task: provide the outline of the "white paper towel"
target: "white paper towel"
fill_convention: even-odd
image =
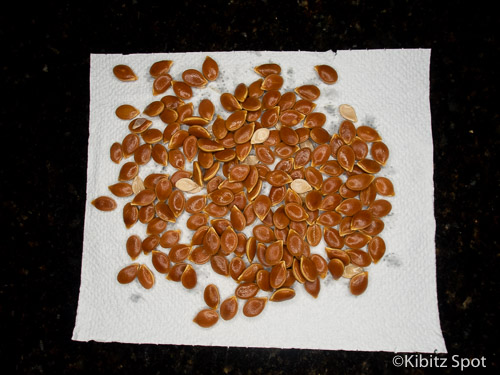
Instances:
[[[209,264],[197,267],[198,283],[195,289],[187,291],[178,283],[170,282],[157,275],[156,286],[146,291],[137,282],[121,286],[116,280],[117,271],[131,263],[125,249],[126,239],[133,233],[145,238],[145,226],[140,223],[127,231],[122,222],[122,207],[129,199],[117,198],[118,210],[104,213],[97,210],[89,203],[99,195],[111,195],[106,187],[116,182],[120,167],[109,160],[109,146],[116,141],[120,142],[128,132],[128,121],[119,120],[113,112],[120,104],[131,104],[142,110],[155,98],[150,93],[153,79],[149,75],[149,68],[156,60],[169,59],[175,61],[170,72],[177,80],[186,68],[200,69],[207,53],[114,55],[92,55],[90,77],[90,128],[88,162],[87,196],[79,305],[72,339],[84,341],[259,347],[300,348],[339,350],[447,352],[440,327],[436,293],[433,197],[433,149],[429,100],[429,71],[430,49],[322,52],[224,52],[207,54],[217,61],[221,69],[219,78],[204,89],[194,89],[193,103],[209,97],[224,118],[229,115],[220,107],[219,95],[224,92],[232,92],[239,82],[250,83],[259,78],[251,68],[270,61],[280,64],[285,82],[282,90],[290,90],[302,84],[317,83],[321,90],[316,110],[327,114],[326,130],[336,132],[341,121],[337,107],[344,103],[353,105],[358,115],[357,126],[367,124],[377,129],[390,149],[391,157],[379,175],[389,177],[394,183],[396,196],[389,199],[394,207],[391,214],[384,218],[385,228],[381,235],[387,244],[387,252],[379,264],[369,266],[369,288],[360,296],[351,296],[346,278],[335,281],[330,277],[322,280],[320,296],[315,300],[298,285],[296,298],[282,303],[268,303],[262,314],[252,319],[242,316],[242,302],[236,317],[228,322],[221,320],[212,328],[204,329],[191,322],[197,312],[206,307],[203,301],[203,288],[210,283],[218,284],[222,300],[234,293],[235,281],[213,273]],[[332,86],[320,83],[313,66],[327,63],[337,70],[340,80]],[[139,77],[139,81],[123,83],[113,76],[112,67],[118,64],[129,64]],[[182,229],[181,243],[189,243],[192,232],[185,227],[186,215],[170,229]],[[152,162],[139,170],[141,178],[161,169]],[[152,269],[151,256],[141,255],[137,262],[145,263]],[[163,130],[165,125],[157,118],[153,118],[154,127]],[[323,242],[312,251],[325,256]],[[172,174],[171,166],[162,170]]]

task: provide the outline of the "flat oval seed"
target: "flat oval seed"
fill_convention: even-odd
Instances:
[[[367,248],[370,255],[373,261],[373,263],[377,263],[383,256],[385,254],[386,248],[385,241],[380,237],[373,237],[368,244]]]
[[[202,70],[203,74],[207,80],[211,81],[215,81],[219,74],[219,69],[218,65],[215,60],[214,61],[211,57],[207,56],[204,61],[202,65]]]
[[[238,308],[238,304],[236,296],[232,296],[227,299],[223,301],[220,307],[220,314],[221,318],[227,321],[227,320],[231,320],[237,314]]]
[[[270,284],[270,285],[273,289],[277,289],[279,288],[285,283],[287,275],[286,270],[286,266],[284,261],[282,261],[275,265],[273,266],[270,272],[269,280]]]
[[[137,163],[133,162],[128,162],[124,164],[120,170],[118,180],[121,181],[128,181],[134,179],[137,175],[139,170],[139,166]]]
[[[334,280],[338,280],[343,275],[344,271],[344,263],[339,259],[334,258],[329,261],[328,265],[328,269],[330,272]]]
[[[353,107],[347,104],[343,104],[339,106],[339,112],[342,117],[348,120],[353,122],[357,122],[357,118],[356,113]]]
[[[321,226],[316,224],[315,225],[309,226],[307,230],[306,236],[308,243],[312,246],[317,246],[320,242],[322,238],[322,233]]]
[[[193,320],[193,322],[204,328],[208,328],[216,324],[219,318],[218,312],[212,309],[204,309],[199,312]]]
[[[156,62],[152,64],[149,71],[150,75],[155,78],[161,75],[167,74],[169,70],[173,63],[173,61],[169,60],[162,60]]]
[[[240,299],[248,299],[254,297],[258,292],[259,291],[259,287],[255,283],[243,282],[245,283],[241,283],[236,287],[235,292],[235,296]]]
[[[272,73],[273,74],[266,75],[261,85],[261,90],[269,91],[270,90],[279,90],[282,86],[284,81],[282,76],[281,75]]]
[[[338,74],[334,68],[328,65],[318,65],[314,67],[314,68],[318,74],[319,77],[324,83],[329,84],[335,84],[338,79]]]
[[[281,107],[277,106],[264,111],[263,111],[261,119],[261,124],[263,128],[269,128],[274,126],[277,124],[280,117],[279,115],[280,111],[280,108]]]
[[[167,276],[168,280],[176,282],[180,282],[181,280],[182,275],[188,264],[184,263],[180,263],[178,264],[173,265],[170,271]]]
[[[182,274],[181,278],[181,282],[183,286],[187,289],[192,289],[196,286],[197,282],[197,276],[196,272],[192,266],[191,265],[187,265],[187,266]]]
[[[151,155],[154,161],[159,164],[165,166],[168,164],[168,152],[166,148],[163,145],[159,144],[155,144],[152,149],[152,151]]]
[[[255,152],[257,157],[262,163],[267,164],[273,164],[275,159],[274,153],[273,152],[268,146],[262,145],[256,145],[255,148]]]
[[[287,203],[285,206],[285,212],[289,219],[293,221],[303,221],[307,219],[308,215],[302,205],[295,203]]]
[[[222,107],[226,110],[230,112],[235,112],[233,111],[241,110],[241,105],[236,98],[232,94],[228,93],[223,93],[220,98],[220,100]]]
[[[304,284],[304,287],[307,292],[312,296],[315,298],[317,298],[319,294],[320,290],[320,283],[319,278],[316,278],[313,282],[306,280]]]
[[[119,105],[115,111],[116,116],[121,119],[126,120],[130,120],[136,117],[140,114],[140,111],[132,105],[125,104],[120,106]]]
[[[278,64],[272,63],[265,63],[267,64],[263,64],[256,67],[254,67],[254,71],[258,74],[264,77],[265,77],[271,74],[280,74],[281,72],[281,68]]]
[[[266,181],[273,186],[280,187],[292,182],[292,178],[289,175],[289,174],[281,170],[275,170],[268,173],[267,173],[266,177]]]
[[[338,132],[340,137],[344,142],[346,144],[351,145],[354,140],[356,136],[356,130],[354,124],[350,121],[346,120],[341,123],[341,124]]]
[[[152,288],[155,282],[155,278],[153,274],[149,268],[146,265],[142,264],[139,269],[138,272],[137,276],[138,280],[142,286],[146,289],[148,289]]]
[[[318,275],[317,272],[316,267],[313,261],[308,257],[302,256],[300,260],[300,269],[302,274],[307,281],[314,282]]]
[[[142,133],[146,130],[152,125],[152,121],[148,120],[144,118],[136,118],[129,123],[128,129],[133,133]]]
[[[152,261],[153,265],[157,272],[164,274],[168,274],[170,270],[170,261],[167,255],[167,254],[164,253],[160,251],[153,250],[152,253]]]
[[[328,160],[331,154],[331,150],[329,146],[329,145],[324,144],[315,148],[311,155],[311,167],[319,166],[325,164]]]
[[[138,264],[132,264],[128,266],[119,271],[119,272],[117,276],[117,281],[122,284],[127,284],[133,281],[137,276],[140,265]]]
[[[335,210],[340,213],[346,216],[352,216],[358,212],[362,209],[362,204],[360,200],[353,198],[348,198],[343,201]]]
[[[133,260],[137,258],[140,254],[142,251],[142,242],[139,236],[135,235],[131,235],[127,240],[126,245],[126,249],[128,254],[131,258]]]
[[[166,74],[156,77],[153,83],[153,95],[158,95],[163,93],[171,86],[172,82],[172,78],[167,72]]]
[[[290,288],[285,288],[285,287],[277,290],[272,294],[269,300],[273,302],[280,302],[292,299],[295,295],[295,290]]]
[[[272,230],[272,229],[265,225],[261,224],[262,225],[256,225],[253,229],[253,234],[258,241],[265,243],[269,243],[275,240],[275,236],[273,231]]]
[[[184,82],[180,81],[172,81],[172,87],[176,96],[181,99],[185,100],[191,98],[193,94],[191,87]]]
[[[138,79],[136,75],[130,67],[126,65],[121,64],[119,65],[114,66],[113,71],[113,75],[114,73],[115,77],[122,81],[134,81]]]
[[[324,113],[318,112],[312,112],[305,117],[304,123],[304,127],[307,128],[311,129],[315,128],[319,128],[323,127],[326,122],[326,116]]]
[[[395,195],[393,183],[387,178],[383,177],[376,177],[373,183],[375,187],[378,194],[385,196],[393,196]]]
[[[350,281],[350,290],[353,295],[359,295],[363,293],[366,289],[368,285],[368,272],[362,272],[352,277]]]
[[[309,100],[312,101],[316,100],[320,95],[320,91],[318,87],[314,85],[302,85],[304,86],[297,87],[294,91],[303,99]]]
[[[203,99],[200,103],[198,109],[198,111],[201,117],[211,121],[214,115],[215,111],[215,107],[213,103],[208,99]]]
[[[115,209],[116,209],[117,205],[114,199],[111,198],[106,196],[100,196],[92,201],[91,204],[99,210],[104,211],[111,211]]]
[[[383,217],[390,213],[392,209],[392,207],[391,203],[386,200],[380,199],[381,200],[376,200],[372,202],[368,209],[372,214],[375,217],[379,217],[377,218]]]
[[[373,175],[364,173],[363,174],[355,175],[348,177],[347,182],[346,180],[346,185],[349,189],[357,191],[363,190],[365,189],[371,184],[375,177]]]
[[[123,157],[123,153],[121,144],[118,142],[114,142],[116,143],[113,143],[110,149],[110,157],[113,162],[117,164],[119,164]]]
[[[359,249],[352,249],[350,250],[346,250],[346,252],[349,256],[351,260],[351,263],[361,267],[366,267],[370,265],[371,263],[371,258],[369,254]]]
[[[338,149],[336,157],[339,165],[346,170],[350,172],[352,172],[354,166],[355,160],[355,156],[354,152],[350,146],[348,145],[343,145]]]
[[[138,209],[136,206],[132,206],[129,202],[124,206],[123,211],[123,220],[126,227],[127,228],[129,228],[133,226],[138,220],[139,212],[138,214]]]
[[[263,309],[264,309],[267,302],[267,298],[259,297],[253,297],[248,300],[245,304],[243,308],[243,314],[248,317],[254,317],[262,313]]]
[[[380,136],[376,130],[368,126],[359,126],[356,131],[359,138],[366,142],[374,142],[381,141],[381,137]]]
[[[202,87],[206,85],[207,84],[207,80],[203,75],[202,73],[195,69],[186,69],[182,74],[182,78],[184,82],[190,86],[195,87]]]

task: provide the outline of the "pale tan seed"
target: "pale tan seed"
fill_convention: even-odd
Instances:
[[[137,175],[134,179],[132,183],[132,190],[134,194],[137,194],[144,190],[145,190],[145,186],[143,180]]]
[[[240,163],[242,164],[251,165],[255,165],[259,163],[259,160],[256,155],[249,155]]]
[[[339,106],[339,111],[341,116],[344,118],[353,122],[357,122],[358,119],[357,118],[356,113],[353,107],[347,104],[343,104]]]
[[[296,179],[291,182],[290,186],[292,190],[299,194],[302,194],[312,190],[311,186],[306,180],[302,179]]]
[[[311,141],[309,140],[307,140],[299,144],[300,148],[309,148],[312,152],[314,149],[314,147]]]
[[[192,180],[188,178],[181,178],[176,182],[175,186],[180,190],[184,192],[190,192],[200,187],[198,184],[197,184]]]
[[[268,139],[270,134],[270,130],[266,128],[261,128],[259,129],[258,129],[254,132],[250,142],[252,144],[259,144],[263,143]]]
[[[349,279],[350,279],[356,275],[361,273],[365,270],[363,268],[358,266],[351,263],[347,265],[346,265],[344,269],[344,273],[343,273],[342,277]]]

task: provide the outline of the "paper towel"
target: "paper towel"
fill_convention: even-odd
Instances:
[[[174,61],[170,74],[178,79],[186,68],[200,69],[207,53],[175,53],[120,55],[92,55],[90,75],[90,108],[87,195],[79,304],[73,339],[83,341],[258,347],[299,348],[339,350],[447,352],[440,327],[436,293],[433,197],[433,149],[429,100],[429,68],[430,50],[363,50],[331,52],[223,52],[208,54],[218,62],[221,70],[219,78],[202,89],[194,89],[193,103],[209,97],[216,106],[216,112],[225,118],[229,115],[221,108],[219,98],[223,92],[232,92],[239,82],[249,84],[259,78],[251,68],[272,61],[281,65],[284,79],[283,93],[303,84],[316,83],[321,91],[316,110],[327,114],[326,130],[336,132],[341,121],[337,107],[344,102],[355,107],[358,117],[357,126],[364,124],[372,126],[381,134],[391,153],[389,160],[379,175],[389,177],[394,183],[396,196],[389,199],[394,207],[391,214],[384,218],[385,228],[381,234],[387,245],[386,254],[378,264],[369,266],[369,287],[363,295],[351,296],[346,278],[335,281],[330,277],[321,280],[321,292],[316,300],[306,293],[301,285],[294,285],[297,295],[293,300],[280,303],[269,302],[261,315],[250,319],[241,314],[242,300],[237,315],[232,321],[220,321],[209,329],[202,329],[191,321],[198,311],[204,308],[203,291],[207,284],[214,283],[219,287],[222,300],[232,295],[236,285],[232,279],[215,274],[208,264],[195,267],[198,273],[198,285],[192,290],[185,290],[181,284],[168,281],[156,273],[156,285],[150,290],[143,289],[137,281],[124,286],[116,282],[117,271],[131,263],[125,248],[126,239],[133,233],[145,238],[145,226],[139,223],[128,230],[122,225],[122,208],[129,199],[117,198],[118,208],[112,212],[100,212],[89,204],[97,196],[110,194],[106,187],[116,182],[120,167],[109,160],[109,148],[114,141],[120,142],[128,132],[128,121],[119,120],[113,112],[120,104],[132,104],[141,110],[155,98],[150,93],[153,80],[149,75],[149,68],[156,60],[169,59]],[[334,85],[320,84],[313,66],[327,63],[337,70],[340,80]],[[123,83],[113,76],[112,67],[118,64],[128,64],[139,77],[138,81]],[[168,229],[182,229],[181,243],[189,243],[193,232],[184,227],[187,216],[182,215],[180,221]],[[171,167],[161,168],[152,162],[139,170],[142,178],[155,171],[173,174]],[[152,268],[150,256],[141,255],[137,261]],[[311,251],[325,256],[323,242]],[[162,131],[165,125],[155,117],[152,125]]]

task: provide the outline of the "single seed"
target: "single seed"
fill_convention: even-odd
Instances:
[[[203,74],[207,80],[211,81],[215,81],[219,74],[219,69],[218,65],[215,60],[214,61],[211,57],[207,56],[204,61],[202,66],[202,70]]]
[[[208,82],[207,80],[202,73],[195,69],[186,69],[182,74],[182,78],[184,82],[190,86],[195,87],[201,87],[205,86]]]
[[[264,309],[267,302],[267,298],[259,297],[254,297],[252,298],[248,299],[243,308],[243,314],[248,317],[254,317],[262,313],[263,309]]]
[[[115,112],[116,116],[121,119],[126,120],[130,120],[138,116],[140,112],[138,109],[131,105],[125,104],[118,107]]]
[[[316,100],[320,95],[320,91],[318,87],[314,85],[302,85],[304,86],[297,87],[294,91],[303,99],[309,100],[312,101]]]
[[[142,250],[142,242],[139,236],[135,235],[131,235],[127,240],[126,245],[126,249],[128,254],[131,258],[133,260],[137,258],[140,254]]]
[[[197,314],[193,320],[193,322],[204,328],[208,328],[216,324],[219,318],[218,312],[212,309],[205,309],[203,310],[202,310]]]
[[[134,194],[137,194],[146,189],[145,185],[142,179],[138,176],[136,176],[133,181],[131,187]]]
[[[237,298],[233,296],[221,302],[220,311],[220,315],[222,319],[227,320],[231,320],[237,313],[238,309],[238,305]]]
[[[290,187],[292,190],[299,194],[305,193],[312,190],[311,186],[306,180],[302,179],[296,179],[291,182]]]
[[[169,60],[162,60],[156,62],[152,64],[149,71],[150,75],[155,78],[161,75],[167,74],[173,64],[173,61]]]
[[[126,197],[131,195],[134,193],[131,185],[127,183],[122,182],[111,185],[107,187],[111,192],[113,194],[118,197]]]
[[[153,250],[152,253],[152,261],[153,265],[157,272],[164,274],[168,274],[170,270],[170,261],[167,255],[167,254],[164,253],[160,251]]]
[[[111,198],[106,196],[100,196],[92,201],[91,204],[95,206],[98,210],[105,211],[111,211],[115,209],[116,209],[117,205],[114,199]]]
[[[133,281],[137,276],[140,266],[139,264],[134,263],[120,270],[117,276],[117,281],[122,284],[127,284]]]
[[[160,76],[156,77],[153,83],[153,86],[152,91],[154,96],[161,94],[168,90],[168,89],[172,84],[172,77],[167,73]]]
[[[265,142],[269,137],[270,133],[269,129],[265,128],[262,128],[255,130],[250,141],[251,144],[261,144]]]
[[[115,77],[122,81],[134,81],[138,79],[138,78],[131,68],[129,66],[120,64],[121,65],[116,65],[113,69],[113,73]]]
[[[357,118],[356,113],[353,107],[347,104],[343,104],[339,106],[339,112],[341,116],[347,120],[354,122],[357,122]]]
[[[181,278],[181,282],[183,286],[187,289],[192,289],[196,286],[197,282],[197,276],[196,272],[192,266],[191,265],[187,265],[187,266],[183,272]]]
[[[338,74],[334,68],[328,65],[318,65],[314,67],[314,68],[318,74],[319,77],[324,83],[329,84],[333,84],[337,82],[338,78]]]
[[[140,283],[145,289],[149,289],[152,288],[155,282],[155,278],[153,274],[149,268],[144,264],[142,264],[139,269],[138,272],[137,277]]]
[[[363,293],[366,289],[368,285],[368,272],[362,272],[352,277],[350,281],[350,290],[353,295],[359,295]]]

